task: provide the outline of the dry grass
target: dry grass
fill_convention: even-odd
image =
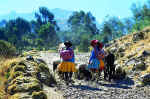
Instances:
[[[17,58],[14,58],[8,59],[1,57],[0,58],[0,99],[2,98],[3,99],[10,99],[11,97],[11,96],[7,94],[4,90],[5,88],[5,84],[4,84],[7,80],[6,75],[10,66],[10,64],[17,62],[21,59]]]
[[[147,27],[140,32],[144,32],[145,36],[145,38],[135,42],[133,40],[133,35],[137,33],[137,32],[132,33],[122,37],[116,40],[116,42],[111,45],[111,46],[106,49],[109,49],[115,47],[115,45],[119,45],[117,46],[120,47],[124,45],[125,44],[131,44],[128,46],[124,46],[126,47],[124,52],[124,56],[123,57],[119,57],[118,61],[117,59],[118,63],[119,65],[120,63],[120,65],[125,67],[123,67],[127,73],[130,73],[130,70],[132,70],[133,66],[128,66],[124,66],[124,62],[125,64],[126,60],[134,59],[135,57],[135,59],[140,56],[142,55],[143,51],[150,51],[150,26],[148,27]],[[145,61],[146,65],[148,65],[147,69],[143,71],[142,70],[140,75],[136,75],[135,78],[136,80],[138,76],[143,75],[147,73],[150,73],[150,66],[149,59],[150,61],[150,56],[147,56],[144,61]],[[130,56],[132,57],[129,57]]]
[[[144,74],[150,73],[150,66],[148,66],[146,70],[141,72],[141,75],[145,75]]]

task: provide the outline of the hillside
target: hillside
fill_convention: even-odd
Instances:
[[[120,66],[124,68],[127,72],[127,73],[132,74],[133,72],[135,79],[137,79],[143,75],[147,73],[150,73],[150,27],[147,27],[141,31],[132,33],[116,40],[110,42],[109,44],[110,46],[105,49],[112,51],[111,52],[115,54],[116,58],[116,59],[115,63],[117,67]]]
[[[124,70],[128,73],[124,79],[119,79],[110,81],[110,82],[103,79],[103,73],[98,81],[88,81],[84,79],[77,79],[75,75],[72,77],[75,83],[67,85],[65,83],[63,80],[59,79],[58,75],[52,72],[53,68],[53,62],[60,59],[59,54],[57,53],[46,51],[41,51],[41,52],[34,50],[26,52],[16,59],[7,60],[6,59],[4,63],[0,61],[1,68],[0,75],[1,79],[6,80],[0,83],[0,94],[2,98],[4,97],[9,99],[13,99],[17,97],[17,99],[21,98],[32,99],[37,99],[37,97],[40,99],[71,99],[111,99],[150,99],[150,85],[149,87],[150,80],[150,27],[144,28],[144,30],[130,34],[116,40],[112,41],[107,45],[110,45],[104,49],[109,50],[116,55],[116,59],[115,63],[117,71],[120,66]],[[75,57],[77,67],[82,64],[87,64],[89,59],[90,53],[80,53],[76,52]],[[27,57],[25,57],[29,55],[33,56],[34,59]],[[56,83],[57,82],[57,86],[54,86]],[[96,78],[97,80],[97,75]]]

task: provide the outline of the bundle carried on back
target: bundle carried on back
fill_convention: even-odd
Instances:
[[[60,56],[61,56],[63,60],[68,60],[72,58],[73,56],[73,52],[69,50],[61,50],[60,52]]]

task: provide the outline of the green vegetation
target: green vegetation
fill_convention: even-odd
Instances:
[[[16,48],[8,42],[3,40],[0,40],[0,56],[7,57],[14,56],[16,53]]]
[[[4,40],[9,42],[17,48],[17,51],[37,49],[38,50],[56,50],[59,43],[68,40],[72,41],[75,49],[79,51],[85,52],[89,51],[89,45],[90,47],[89,41],[93,39],[97,39],[104,43],[106,43],[110,41],[132,32],[141,30],[145,27],[150,25],[150,2],[148,1],[142,6],[138,6],[134,3],[131,7],[131,10],[133,14],[133,17],[125,18],[126,19],[121,19],[115,16],[106,16],[102,23],[101,23],[99,27],[96,24],[96,20],[94,16],[93,16],[91,12],[86,13],[83,11],[74,12],[69,18],[67,22],[68,22],[68,29],[62,31],[58,26],[54,15],[45,7],[40,7],[38,12],[35,13],[35,20],[30,21],[30,22],[24,19],[19,17],[5,22],[5,26],[4,27],[0,27],[0,40]],[[10,44],[7,44],[3,42],[5,41],[0,41],[0,53],[5,54],[6,54],[7,50],[10,50],[7,52],[12,52],[7,54],[13,54],[15,50],[15,48],[9,48]],[[1,44],[1,43],[6,45],[5,49],[1,49],[3,48]]]
[[[33,92],[32,94],[32,98],[35,99],[47,99],[47,98],[46,94],[42,91],[38,91],[40,92]]]

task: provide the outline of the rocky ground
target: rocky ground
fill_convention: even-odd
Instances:
[[[9,98],[12,99],[46,99],[46,97],[49,99],[150,99],[150,26],[141,31],[127,35],[116,40],[109,42],[105,48],[105,50],[111,51],[116,57],[115,61],[116,71],[119,67],[122,68],[121,71],[125,71],[127,75],[123,80],[112,80],[111,82],[103,80],[103,72],[99,81],[92,81],[78,80],[73,76],[74,83],[70,83],[68,86],[63,80],[60,80],[57,74],[52,71],[53,67],[53,62],[60,59],[59,54],[57,53],[46,51],[41,51],[41,52],[34,50],[23,53],[20,57],[17,58],[17,61],[6,61],[5,67],[7,67],[4,74],[8,79],[6,80],[4,88],[6,93],[10,96],[15,98]],[[90,53],[75,53],[75,61],[77,69],[80,64],[87,64],[89,59]],[[28,56],[33,56],[34,59],[27,60]],[[57,83],[58,84],[54,86],[52,85]],[[16,97],[22,96],[20,98],[16,98]],[[8,99],[7,97],[3,99]]]
[[[96,82],[97,81],[92,82],[90,81],[78,80],[74,79],[75,83],[73,84],[67,85],[61,81],[60,81],[58,86],[52,89],[58,94],[55,94],[53,97],[57,96],[59,93],[59,95],[58,99],[60,98],[69,99],[150,99],[150,86],[138,87],[137,88],[136,83],[133,78],[134,77],[131,73],[125,80],[119,81],[110,81],[112,82],[104,81],[103,78],[103,74],[100,81]],[[46,62],[51,70],[52,68],[52,62],[55,60],[59,59],[59,55],[56,53],[41,52],[39,57],[46,61]],[[89,54],[90,53],[78,53],[80,54],[76,54],[76,63],[82,63],[84,64],[88,62]],[[50,97],[49,99],[51,99]]]
[[[58,82],[60,82],[58,86],[54,88],[54,91],[59,93],[63,98],[70,99],[121,99],[150,99],[150,85],[149,87],[150,81],[150,27],[148,27],[144,29],[144,30],[127,35],[115,40],[108,43],[105,49],[111,51],[114,55],[115,53],[116,60],[115,62],[116,68],[120,67],[124,69],[126,71],[127,75],[125,79],[124,80],[120,80],[108,82],[109,81],[104,81],[103,76],[103,72],[101,78],[98,82],[94,81],[93,82],[81,80],[78,80],[74,79],[75,83],[68,86],[61,81]],[[51,70],[52,70],[52,65],[53,61],[58,60],[59,60],[59,56],[57,53],[41,52],[40,54],[40,58],[42,58],[48,65]],[[88,62],[89,57],[90,53],[75,53],[76,57],[76,62],[77,66],[81,64],[87,64]]]

